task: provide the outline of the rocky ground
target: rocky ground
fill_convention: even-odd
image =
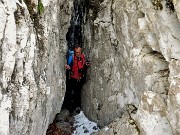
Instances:
[[[62,110],[60,113],[56,114],[56,116],[53,123],[50,124],[47,130],[46,135],[71,135],[75,129],[76,128],[73,128],[74,119],[71,115],[70,117],[70,114],[68,110]]]
[[[56,115],[56,116],[53,123],[50,124],[47,130],[46,135],[82,135],[82,134],[86,135],[90,135],[90,134],[98,131],[99,129],[96,123],[92,122],[87,119],[82,111],[76,112],[75,112],[72,114],[70,114],[68,110],[61,110],[61,112],[57,114]]]

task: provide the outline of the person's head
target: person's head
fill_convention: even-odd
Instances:
[[[80,57],[82,52],[82,48],[80,47],[76,47],[75,46],[74,51],[76,57]]]

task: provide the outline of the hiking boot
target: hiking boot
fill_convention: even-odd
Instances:
[[[76,113],[79,114],[81,110],[80,106],[79,108],[78,106],[75,110]]]
[[[71,116],[73,116],[77,115],[81,112],[81,108],[79,107],[76,108],[76,109],[72,111]]]

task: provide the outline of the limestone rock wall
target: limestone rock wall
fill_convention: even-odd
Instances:
[[[180,134],[180,128],[179,117],[180,91],[179,87],[180,81],[179,71],[180,61],[180,33],[180,13],[180,0],[133,0],[129,1],[121,0],[86,0],[86,15],[84,18],[84,36],[83,38],[86,56],[91,60],[91,66],[88,70],[87,81],[83,88],[82,95],[82,102],[83,110],[87,117],[96,122],[102,127],[107,125],[108,129],[102,129],[98,134],[120,134],[131,135],[129,134],[156,135],[162,134],[169,135],[176,135]],[[67,49],[66,36],[70,23],[73,5],[73,0],[0,0],[0,11],[1,15],[0,24],[0,107],[0,134],[5,135],[18,135],[27,134],[31,135],[40,134],[45,134],[48,124],[52,122],[56,113],[60,111],[64,96],[65,90],[65,72],[64,68],[65,60],[65,53]]]
[[[0,95],[0,135],[7,135],[9,134],[14,135],[33,135],[37,134],[41,135],[45,134],[49,123],[53,121],[55,114],[60,111],[65,91],[65,73],[64,69],[66,46],[66,35],[69,25],[73,4],[71,0],[67,1],[63,0],[22,0],[0,0],[0,41]]]
[[[117,117],[122,117],[129,108],[129,106],[133,106],[135,111],[131,111],[127,115],[134,120],[135,130],[140,134],[146,135],[171,134],[180,135],[179,126],[179,83],[180,38],[179,5],[179,1],[175,0],[162,0],[133,0],[129,1],[119,0],[112,1],[106,0],[100,2],[92,0],[89,11],[87,14],[87,20],[85,24],[85,34],[84,41],[87,48],[90,48],[90,59],[92,64],[89,70],[89,76],[90,78],[84,87],[82,95],[83,109],[86,115],[92,120],[96,121],[101,127],[109,124]],[[94,3],[99,6],[95,8],[91,7]],[[149,127],[153,125],[150,129]]]

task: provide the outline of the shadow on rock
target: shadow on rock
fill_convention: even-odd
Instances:
[[[47,130],[46,135],[71,135],[75,129],[73,127],[74,118],[70,116],[70,114],[68,110],[61,110],[61,112],[57,114],[56,115],[56,116],[53,123],[49,125],[49,126]]]

